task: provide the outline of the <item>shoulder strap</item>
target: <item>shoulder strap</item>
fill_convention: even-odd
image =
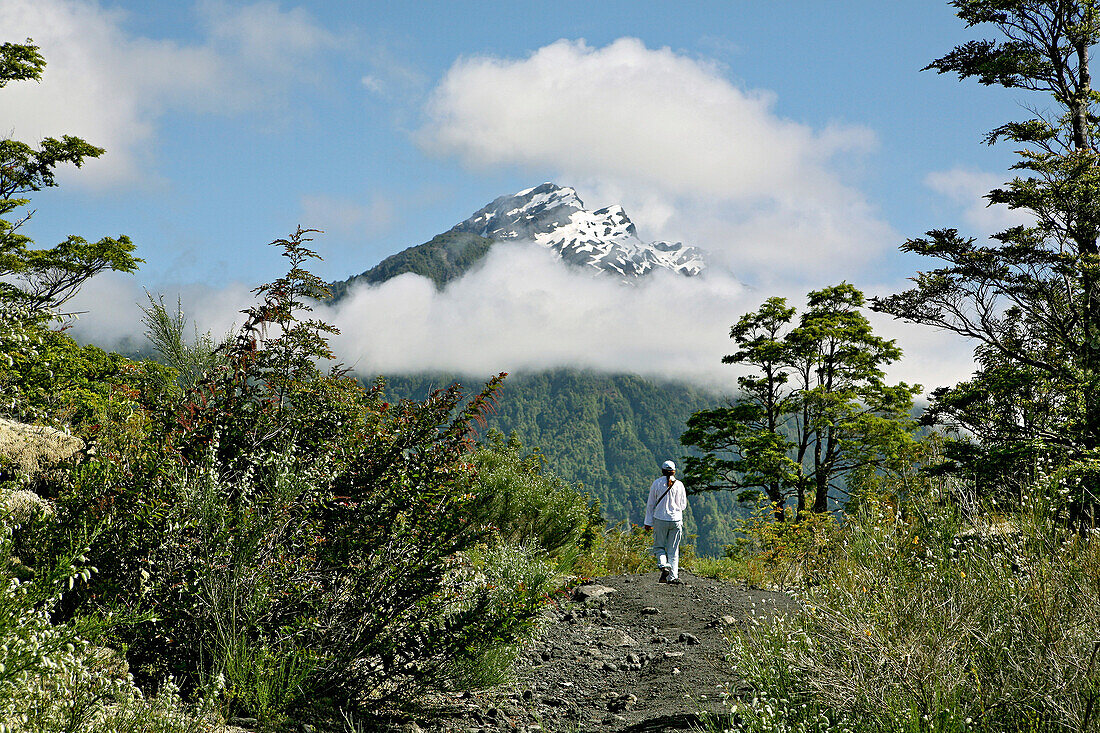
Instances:
[[[665,491],[654,504],[655,509],[668,494],[675,485],[675,479],[668,487]]]

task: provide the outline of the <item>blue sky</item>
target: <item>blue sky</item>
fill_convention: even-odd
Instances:
[[[9,41],[33,36],[50,63],[43,84],[5,87],[0,122],[20,140],[71,132],[109,149],[105,157],[63,177],[61,188],[37,195],[27,232],[45,246],[73,232],[91,238],[128,233],[146,262],[136,278],[104,280],[86,302],[128,304],[141,289],[202,294],[207,303],[278,275],[282,262],[265,244],[301,225],[327,230],[315,243],[326,260],[315,269],[325,278],[342,279],[449,228],[495,197],[549,180],[576,187],[590,209],[621,202],[645,239],[677,239],[708,249],[731,283],[706,298],[737,292],[712,322],[725,323],[772,291],[792,295],[847,278],[872,293],[896,288],[923,263],[897,253],[897,244],[932,227],[951,226],[983,235],[1013,220],[1011,215],[982,209],[980,194],[1006,177],[1012,151],[981,145],[983,132],[1024,113],[1020,102],[1041,103],[919,69],[976,32],[963,28],[946,3],[934,2],[556,2],[95,2],[91,0],[2,0],[0,22]],[[432,295],[392,292],[377,307]],[[104,309],[98,316],[133,328],[133,319]],[[616,367],[645,344],[631,343],[606,368]],[[431,303],[426,308],[462,309],[462,302]],[[919,336],[914,349],[943,349]]]

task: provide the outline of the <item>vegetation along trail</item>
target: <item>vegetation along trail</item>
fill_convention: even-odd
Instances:
[[[732,394],[721,398],[692,388],[671,399],[638,379],[558,370],[421,389],[433,376],[367,380],[335,364],[337,327],[323,318],[333,293],[313,271],[315,229],[298,228],[274,243],[287,272],[254,290],[240,328],[224,338],[190,333],[181,303],[172,314],[156,296],[143,309],[150,358],[133,358],[74,340],[67,304],[87,281],[103,273],[133,273],[142,262],[126,235],[91,242],[75,235],[40,250],[31,238],[32,197],[59,184],[54,171],[94,160],[107,152],[79,138],[0,139],[0,733],[544,733],[704,730],[715,733],[1100,733],[1100,120],[1088,64],[1100,37],[1100,0],[956,0],[950,4],[963,24],[997,37],[958,45],[926,68],[1029,94],[1035,118],[1006,122],[987,135],[1018,147],[1012,178],[986,198],[1028,216],[983,243],[952,228],[932,230],[900,247],[928,263],[906,292],[869,297],[849,281],[813,287],[802,304],[765,296],[729,328]],[[573,190],[545,184],[496,201],[451,235],[391,261],[378,276],[430,265],[442,286],[497,245],[487,236],[553,238],[537,224],[597,223],[608,237],[602,262],[619,274],[672,264],[668,278],[699,274],[694,249],[663,241],[642,246],[619,208],[584,211]],[[902,349],[876,331],[868,309],[969,339],[975,346],[972,378],[934,391],[918,421],[912,403],[922,389],[887,376]],[[680,556],[685,584],[659,584],[648,534],[635,523],[651,468],[680,451],[698,545]],[[31,38],[0,44],[0,87],[43,81],[47,60]],[[576,232],[561,254],[587,258],[593,244]]]

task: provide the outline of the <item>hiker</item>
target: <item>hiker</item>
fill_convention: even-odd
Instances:
[[[683,535],[683,525],[682,514],[687,505],[686,489],[683,483],[675,478],[676,467],[673,461],[669,460],[662,464],[662,476],[654,481],[650,489],[646,510],[644,528],[654,531],[652,552],[656,557],[661,573],[658,582],[673,584],[683,584],[678,575],[679,545]]]

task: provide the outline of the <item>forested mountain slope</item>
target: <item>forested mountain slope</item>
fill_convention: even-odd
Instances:
[[[373,268],[342,281],[334,282],[329,286],[334,300],[342,299],[355,284],[376,284],[405,273],[412,273],[431,279],[438,289],[461,276],[486,254],[489,248],[494,244],[494,240],[465,232],[447,232],[438,235],[429,241],[406,249],[386,258]]]
[[[569,481],[581,482],[589,493],[598,499],[609,522],[627,521],[641,524],[649,486],[658,473],[658,463],[671,457],[679,463],[684,450],[678,441],[689,415],[698,410],[718,405],[721,396],[681,383],[659,383],[632,375],[610,375],[566,369],[508,376],[503,384],[495,411],[485,428],[516,434],[526,446],[539,448],[553,471]],[[732,528],[744,509],[730,493],[718,492],[690,496],[686,522],[687,532],[698,535],[696,546],[700,554],[721,554],[723,545],[732,541]],[[455,380],[444,375],[387,376],[387,392],[395,397],[420,397]],[[475,380],[460,380],[472,391],[479,385]]]

